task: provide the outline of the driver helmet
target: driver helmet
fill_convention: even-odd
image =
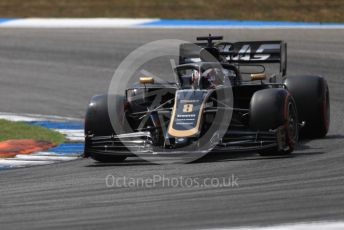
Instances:
[[[192,84],[194,88],[198,88],[197,87],[200,76],[200,74],[198,70],[193,70],[191,80]]]
[[[203,88],[214,88],[219,85],[223,84],[223,74],[221,70],[215,68],[211,68],[207,70],[203,73]]]

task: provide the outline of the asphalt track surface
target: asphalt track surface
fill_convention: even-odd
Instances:
[[[225,156],[213,156],[200,163],[188,164],[154,165],[135,159],[119,164],[97,164],[89,159],[51,165],[4,171],[0,171],[0,229],[48,229],[72,227],[76,229],[106,228],[125,229],[184,229],[265,225],[312,221],[344,220],[344,124],[343,119],[344,103],[344,30],[240,30],[197,30],[133,29],[55,30],[1,29],[0,34],[0,103],[2,112],[31,113],[83,117],[89,98],[94,94],[106,92],[115,68],[134,49],[147,42],[164,38],[175,38],[193,41],[196,35],[209,33],[225,35],[226,40],[259,40],[283,39],[287,41],[289,50],[288,68],[289,74],[320,74],[327,78],[331,93],[331,128],[326,139],[304,141],[290,158],[264,158],[254,154],[229,154]],[[151,178],[156,175],[172,178],[215,178],[230,177],[233,173],[238,179],[238,186],[227,188],[213,187],[207,188],[165,187],[161,182],[152,187],[106,187],[105,178],[109,175],[131,178]]]

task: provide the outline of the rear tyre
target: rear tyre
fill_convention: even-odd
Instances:
[[[287,77],[284,83],[289,91],[293,96],[296,102],[299,117],[300,121],[306,121],[305,126],[301,130],[301,134],[303,137],[314,138],[320,138],[326,136],[329,129],[330,121],[330,98],[328,85],[325,79],[319,76],[294,76],[290,77]]]
[[[269,155],[283,155],[288,154],[292,152],[298,140],[299,135],[297,109],[295,102],[292,96],[286,90],[279,88],[274,88],[272,89],[268,89],[257,91],[253,96],[251,100],[250,107],[250,127],[257,130],[264,131],[268,131],[271,129],[276,129],[280,127],[284,127],[285,133],[285,144],[286,148],[282,150],[279,150],[278,147],[275,147],[259,151],[259,154],[264,156]]]

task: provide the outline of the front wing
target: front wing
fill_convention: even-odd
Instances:
[[[200,150],[186,151],[181,151],[177,149],[164,149],[161,147],[157,147],[153,145],[153,141],[150,132],[133,132],[135,133],[130,133],[118,135],[104,136],[91,136],[93,135],[86,136],[85,143],[85,157],[88,157],[92,153],[97,153],[121,156],[134,156],[138,155],[142,156],[161,155],[173,155],[186,154],[195,152],[200,153]],[[234,130],[229,130],[218,142],[210,148],[202,151],[207,152],[223,153],[238,152],[253,152],[267,149],[286,150],[285,129],[282,125],[280,127],[274,130],[266,131]]]

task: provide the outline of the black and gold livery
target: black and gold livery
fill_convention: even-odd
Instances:
[[[130,88],[126,89],[124,95],[99,95],[92,98],[85,119],[85,157],[91,157],[99,161],[121,161],[130,156],[135,156],[135,152],[143,152],[150,154],[173,150],[184,149],[188,146],[188,151],[197,151],[206,145],[207,152],[225,152],[254,151],[264,155],[278,155],[292,153],[300,137],[324,137],[328,131],[330,119],[329,90],[325,79],[318,76],[286,76],[287,62],[287,45],[282,41],[261,41],[228,43],[230,42],[213,42],[217,40],[223,40],[221,36],[209,36],[196,38],[199,42],[192,45],[183,43],[180,47],[179,65],[174,70],[177,77],[177,82],[163,83],[144,76]],[[109,117],[108,102],[117,104],[123,112],[124,120],[118,121],[122,126],[121,133],[114,129]],[[268,74],[267,67],[277,63],[278,70]]]
[[[200,132],[200,125],[205,102],[204,101],[206,94],[207,96],[207,91],[203,90],[185,90],[181,91],[177,91],[176,93],[174,107],[173,107],[171,119],[169,123],[168,130],[168,134],[174,137],[188,137],[193,136]]]

